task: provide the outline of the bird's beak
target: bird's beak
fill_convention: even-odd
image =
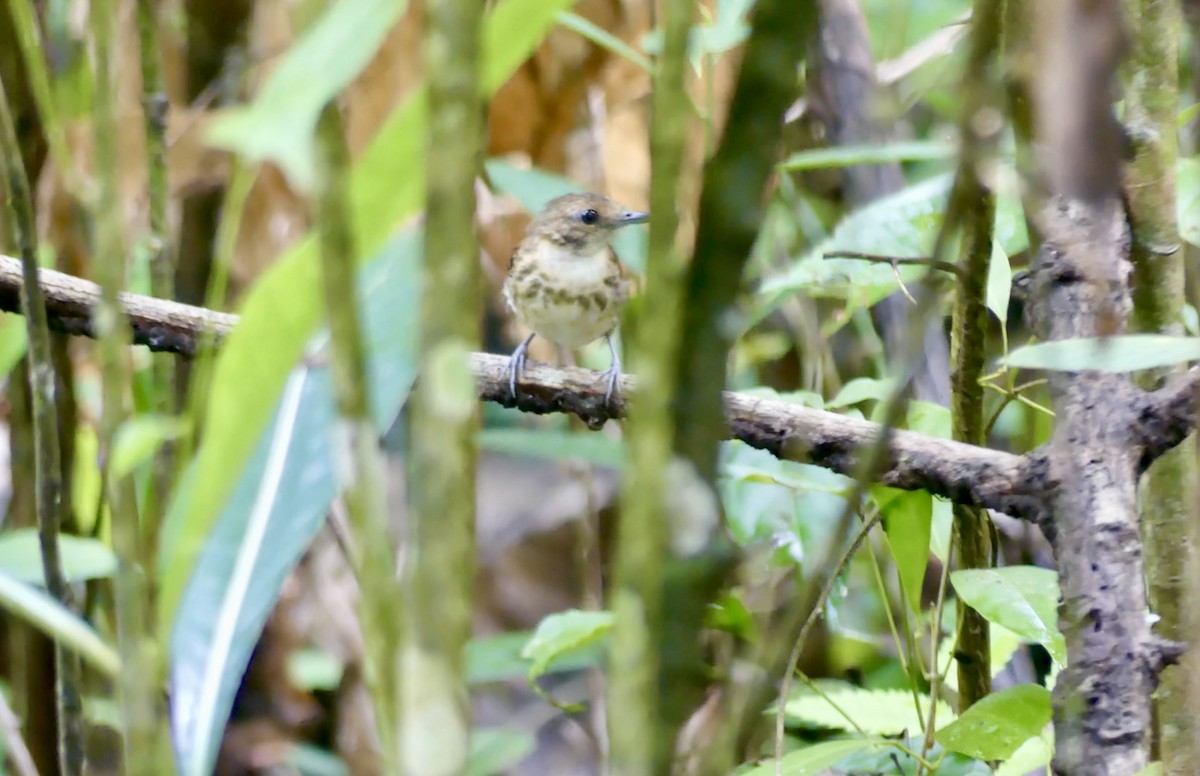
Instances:
[[[620,227],[628,225],[639,224],[648,222],[650,215],[648,212],[631,211],[624,211],[616,220],[616,226]]]

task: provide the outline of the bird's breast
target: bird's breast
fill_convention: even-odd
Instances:
[[[517,255],[504,285],[504,293],[509,305],[530,328],[540,336],[567,347],[581,347],[610,333],[618,324],[625,293],[624,285],[615,258],[610,256],[606,247],[604,252],[593,256],[555,255],[554,251],[543,250],[535,257]]]

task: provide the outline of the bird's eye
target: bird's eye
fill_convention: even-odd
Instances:
[[[587,225],[593,225],[597,223],[599,219],[599,215],[597,211],[593,209],[586,209],[580,215],[580,220]]]

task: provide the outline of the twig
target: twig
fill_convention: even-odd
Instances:
[[[903,257],[852,251],[831,251],[823,254],[822,259],[846,259],[859,260],[874,263],[887,263],[895,270],[900,266],[921,266],[942,271],[959,277],[962,273],[962,268],[955,263],[931,257]]]
[[[0,158],[8,200],[9,222],[21,254],[20,270],[22,279],[19,308],[25,312],[28,347],[27,367],[33,423],[37,523],[44,576],[48,593],[67,608],[71,607],[71,597],[59,553],[59,536],[63,512],[62,468],[57,411],[54,397],[56,377],[51,351],[48,321],[41,289],[37,282],[37,256],[35,211],[4,83],[0,79]],[[55,692],[58,720],[58,758],[60,771],[66,776],[76,776],[84,770],[83,710],[80,695],[80,669],[78,659],[56,641],[55,648]]]

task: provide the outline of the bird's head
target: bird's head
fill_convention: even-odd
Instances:
[[[615,231],[621,227],[633,224],[645,223],[649,217],[648,213],[628,210],[609,198],[596,194],[585,193],[560,196],[550,201],[529,226],[528,234],[532,237],[544,239],[581,254],[593,254],[608,245]]]

